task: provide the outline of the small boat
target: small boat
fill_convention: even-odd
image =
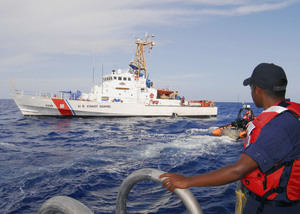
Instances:
[[[255,117],[253,112],[249,105],[243,105],[243,107],[239,110],[238,114],[237,119],[230,124],[222,126],[213,130],[212,133],[213,135],[218,136],[226,136],[230,137],[235,140],[241,139],[245,138],[247,134],[246,129],[247,124],[251,121],[254,120]]]
[[[154,88],[153,83],[149,78],[148,70],[146,65],[145,56],[145,49],[151,49],[155,44],[152,40],[153,36],[146,36],[145,40],[137,39],[136,42],[137,47],[135,57],[129,64],[129,68],[125,69],[112,70],[111,74],[103,76],[100,84],[94,85],[89,93],[83,93],[80,91],[64,91],[62,90],[55,94],[46,93],[35,95],[30,95],[20,91],[14,90],[13,98],[23,115],[48,116],[88,116],[131,117],[138,116],[142,117],[167,116],[202,117],[213,117],[217,116],[217,108],[213,101],[186,101],[184,97],[179,95],[178,91],[166,89],[158,89]]]
[[[231,125],[224,126],[217,128],[212,131],[212,134],[216,136],[227,136],[235,140],[241,139],[245,138],[247,133],[246,130],[236,127],[235,127],[230,124]]]

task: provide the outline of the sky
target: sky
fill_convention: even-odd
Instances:
[[[94,82],[99,82],[103,74],[109,74],[112,69],[126,69],[135,54],[135,39],[144,37],[146,33],[155,35],[154,40],[156,45],[146,56],[148,71],[155,88],[167,88],[179,91],[179,94],[187,99],[203,99],[221,102],[251,102],[250,89],[242,85],[243,80],[250,76],[255,66],[262,62],[272,62],[284,68],[288,78],[287,97],[300,103],[300,0],[138,0],[34,0],[0,0],[0,99],[10,98],[10,89],[12,84],[16,89],[30,93],[39,92],[55,92],[61,90],[80,90],[88,93]]]

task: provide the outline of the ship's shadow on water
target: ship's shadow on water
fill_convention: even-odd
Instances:
[[[42,203],[53,196],[64,195],[72,197],[82,202],[96,213],[115,213],[115,204],[119,187],[124,179],[133,171],[144,168],[153,168],[168,172],[180,173],[189,176],[210,171],[235,162],[239,157],[242,147],[242,141],[234,141],[227,137],[216,137],[211,134],[211,128],[229,123],[234,120],[242,103],[217,103],[220,115],[216,118],[201,119],[196,118],[79,118],[33,117],[23,117],[12,100],[0,100],[0,213],[37,213]],[[129,194],[128,206],[128,213],[187,213],[183,204],[176,195],[170,193],[156,183],[146,181],[137,184]],[[235,201],[234,184],[219,187],[191,188],[191,190],[201,205],[205,214],[222,213],[233,213]],[[260,111],[254,108],[256,114]]]

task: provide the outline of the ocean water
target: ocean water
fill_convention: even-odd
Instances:
[[[13,100],[0,100],[0,213],[4,214],[21,213],[37,213],[41,205],[48,199],[54,196],[63,195],[72,197],[80,201],[96,213],[115,213],[116,197],[122,181],[133,171],[144,168],[153,168],[168,172],[180,173],[189,176],[210,171],[233,163],[239,158],[242,148],[243,141],[235,141],[227,137],[216,137],[211,134],[213,127],[228,124],[236,118],[238,111],[242,105],[241,103],[217,103],[219,109],[217,118],[202,119],[198,118],[72,118],[46,117],[24,117],[18,109]],[[169,192],[158,183],[145,181],[136,185],[130,193],[127,205],[127,213],[187,213],[185,206],[176,195]],[[235,204],[235,183],[223,186],[194,188],[190,189],[199,202],[205,214],[226,213],[233,213]],[[256,114],[261,111],[250,104]]]

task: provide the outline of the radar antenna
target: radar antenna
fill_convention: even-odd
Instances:
[[[155,37],[153,34],[150,37],[147,32],[145,35],[145,40],[137,39],[136,42],[137,45],[136,52],[133,62],[132,60],[129,65],[133,70],[137,76],[139,78],[142,71],[144,71],[145,74],[142,76],[145,78],[147,78],[147,69],[145,55],[145,49],[149,48],[149,51],[153,49],[152,48],[155,44],[156,43],[151,40]]]

